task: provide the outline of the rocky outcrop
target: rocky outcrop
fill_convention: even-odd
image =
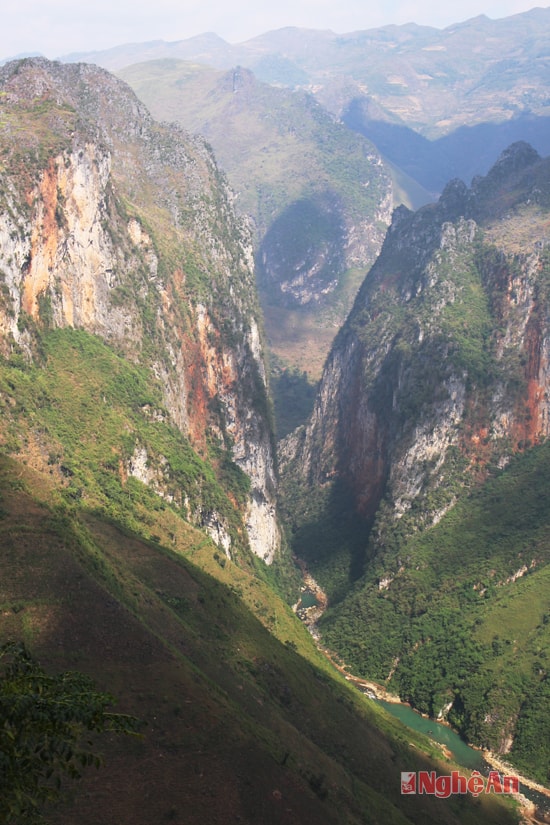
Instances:
[[[454,499],[453,489],[461,477],[483,474],[491,461],[503,465],[514,452],[545,439],[550,433],[548,277],[548,161],[543,161],[527,144],[516,144],[504,153],[487,178],[475,180],[470,190],[458,180],[448,185],[439,202],[412,213],[403,207],[396,210],[381,253],[365,281],[348,320],[336,340],[326,366],[313,413],[306,427],[288,437],[281,450],[281,462],[309,488],[332,484],[335,478],[343,479],[353,494],[356,510],[372,520],[383,498],[397,519],[422,498],[425,523],[434,523]],[[429,490],[448,488],[447,496],[439,496],[437,508],[428,503]]]
[[[206,456],[209,443],[226,452],[250,478],[250,491],[242,513],[251,549],[269,563],[278,549],[279,535],[275,511],[275,478],[267,400],[267,388],[248,229],[233,213],[230,194],[205,143],[175,128],[156,124],[126,85],[96,67],[83,65],[64,66],[39,59],[11,63],[0,70],[2,124],[0,138],[4,151],[0,197],[0,349],[5,356],[17,350],[30,359],[36,357],[35,329],[74,326],[100,336],[128,358],[149,367],[160,380],[169,420],[188,436],[195,449]],[[217,524],[214,532],[229,553],[226,525]],[[161,490],[161,482],[143,470],[141,478]],[[138,473],[143,463],[137,455],[129,472]],[[213,513],[204,515],[204,523],[212,533]]]

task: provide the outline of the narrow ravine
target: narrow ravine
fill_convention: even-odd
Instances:
[[[321,635],[318,629],[318,623],[328,606],[328,596],[308,570],[305,562],[295,556],[294,560],[301,570],[303,582],[301,599],[293,607],[294,611],[306,626],[316,642],[318,648],[330,662],[346,679],[369,697],[393,703],[403,704],[397,696],[389,692],[380,684],[355,676],[349,672],[350,668],[336,653],[326,648],[322,643]],[[313,597],[314,603],[308,605],[309,597]]]

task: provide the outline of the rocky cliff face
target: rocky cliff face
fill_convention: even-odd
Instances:
[[[248,230],[234,216],[230,194],[204,142],[177,129],[157,125],[127,87],[102,70],[88,65],[64,66],[39,59],[11,63],[0,70],[0,140],[2,146],[0,232],[0,348],[4,356],[19,352],[28,360],[38,357],[36,330],[67,326],[81,328],[102,338],[132,361],[148,366],[162,383],[166,415],[190,440],[196,451],[205,457],[214,445],[250,477],[250,490],[242,513],[252,550],[270,563],[280,543],[274,504],[275,484],[265,373]],[[207,506],[195,516],[230,554],[226,527]],[[139,475],[139,459],[129,471]],[[151,480],[145,469],[141,474],[146,484]]]
[[[231,71],[214,71],[204,65],[154,61],[125,68],[120,74],[159,120],[175,120],[187,129],[205,136],[236,194],[235,208],[252,219],[257,278],[271,352],[286,365],[298,366],[316,381],[337,328],[344,322],[362,279],[380,250],[393,208],[394,190],[390,173],[372,144],[344,126],[317,103],[311,94],[261,82],[237,58]],[[272,386],[277,398],[277,379]]]
[[[330,306],[331,297],[336,293],[341,279],[348,270],[368,268],[379,249],[391,215],[392,197],[390,190],[381,195],[380,203],[371,208],[371,215],[362,220],[357,218],[338,192],[327,187],[289,205],[271,225],[261,241],[257,259],[263,287],[280,304],[288,308]],[[374,179],[378,171],[383,175],[382,162],[374,151],[365,161],[365,188],[370,182],[368,175]]]
[[[402,206],[396,211],[380,257],[366,279],[354,307],[330,354],[311,421],[283,445],[283,459],[298,455],[297,472],[311,485],[327,485],[337,476],[352,490],[357,510],[368,519],[372,518],[384,497],[398,519],[421,496],[425,523],[435,520],[453,499],[459,463],[465,476],[483,475],[491,461],[504,465],[512,454],[544,439],[550,434],[548,304],[548,164],[525,144],[515,144],[501,158],[487,177],[474,181],[470,191],[459,181],[450,183],[437,204],[412,213]],[[429,491],[438,491],[429,504]]]
[[[543,160],[526,144],[513,144],[485,178],[475,180],[469,190],[460,180],[449,183],[438,203],[414,213],[398,208],[378,260],[370,272],[328,359],[313,413],[307,425],[287,437],[281,448],[286,507],[296,551],[328,593],[330,607],[319,625],[325,643],[359,674],[384,682],[419,709],[435,717],[443,713],[471,742],[510,754],[520,764],[538,773],[534,731],[547,730],[546,705],[538,699],[548,689],[547,667],[536,658],[548,648],[547,605],[550,400],[550,160]]]

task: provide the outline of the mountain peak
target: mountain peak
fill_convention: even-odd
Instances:
[[[528,167],[541,160],[541,158],[537,151],[526,141],[517,141],[503,151],[490,171],[488,176],[503,176],[523,170]]]
[[[479,216],[483,213],[492,214],[500,213],[504,204],[510,204],[510,196],[516,203],[531,196],[532,189],[539,185],[529,171],[543,160],[536,150],[528,143],[524,141],[519,141],[512,144],[503,151],[485,177],[478,176],[472,180],[470,195],[470,203],[475,214]],[[510,193],[506,198],[502,196],[504,192]]]
[[[465,183],[460,179],[457,178],[450,181],[445,187],[440,197],[439,205],[451,219],[459,215],[463,215],[466,211],[468,199],[468,189]]]

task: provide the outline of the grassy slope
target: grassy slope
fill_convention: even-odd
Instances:
[[[404,542],[399,540],[371,565],[366,578],[351,597],[326,616],[326,638],[358,671],[383,680],[401,655],[390,684],[422,710],[435,716],[446,702],[455,699],[455,708],[449,717],[474,741],[498,749],[502,730],[513,732],[513,724],[524,703],[540,693],[538,731],[524,732],[515,743],[511,757],[541,781],[548,782],[546,760],[537,740],[546,738],[550,723],[545,687],[548,683],[548,652],[550,648],[549,551],[548,491],[550,482],[550,445],[546,444],[518,457],[506,471],[456,505],[435,527]],[[511,720],[511,730],[505,722],[492,732],[486,722],[488,712]],[[371,627],[368,638],[358,636],[354,628],[358,621]],[[401,572],[399,558],[415,558],[415,565]],[[388,577],[394,578],[387,589],[378,589],[378,581]]]
[[[35,500],[33,493],[48,497],[48,481],[4,459],[2,463],[2,503],[1,542],[3,638],[23,638],[48,670],[77,669],[94,676],[102,687],[120,697],[119,708],[137,715],[145,722],[142,741],[102,741],[107,769],[87,776],[80,786],[71,789],[68,804],[51,815],[54,822],[109,823],[144,823],[165,818],[184,823],[244,821],[280,822],[283,807],[289,822],[478,822],[475,807],[456,800],[449,803],[420,799],[403,804],[399,795],[399,769],[418,769],[430,765],[420,752],[427,744],[381,714],[329,673],[300,625],[294,631],[295,644],[311,661],[269,633],[247,609],[237,590],[254,590],[285,626],[284,611],[270,592],[238,571],[225,570],[229,584],[218,582],[179,554],[133,536],[113,523],[87,514],[62,515]],[[506,822],[507,813],[490,803],[483,815],[496,822]]]
[[[135,477],[127,477],[132,456],[141,449],[147,450],[149,469],[167,496],[173,496],[183,512],[187,511],[182,495],[184,489],[192,513],[199,504],[221,513],[231,525],[237,544],[242,526],[238,515],[226,493],[239,500],[243,493],[244,475],[226,456],[218,477],[227,485],[224,491],[207,460],[201,459],[177,429],[169,424],[167,414],[162,405],[159,384],[146,369],[132,365],[116,354],[100,340],[82,331],[66,329],[52,331],[42,337],[44,364],[28,368],[17,356],[4,364],[0,378],[0,401],[4,416],[2,439],[7,449],[23,452],[38,469],[48,468],[63,484],[65,498],[70,504],[82,499],[89,506],[105,506],[109,513],[134,527],[135,513],[147,523],[146,512],[167,506]]]
[[[184,521],[179,512],[138,484],[116,482],[118,468],[101,466],[103,450],[116,454],[116,433],[137,425],[140,415],[119,396],[108,396],[111,414],[99,414],[108,371],[122,394],[126,377],[121,363],[96,339],[67,329],[45,337],[49,360],[31,373],[33,390],[24,391],[29,372],[4,363],[2,371],[3,430],[8,429],[13,449],[19,439],[21,458],[41,471],[4,457],[1,463],[0,576],[1,638],[23,638],[47,670],[78,669],[93,675],[101,687],[120,697],[120,709],[138,715],[145,723],[143,741],[102,741],[108,767],[69,790],[71,800],[49,818],[57,823],[148,823],[165,819],[182,823],[272,822],[305,823],[506,822],[509,815],[491,798],[481,808],[467,799],[435,802],[424,797],[413,800],[399,796],[399,772],[429,765],[424,752],[436,756],[434,747],[389,719],[334,675],[303,627],[256,573],[243,551],[242,567],[224,558],[205,535]],[[76,339],[79,357],[67,358]],[[64,456],[50,456],[54,447]],[[62,466],[75,475],[63,476]]]

